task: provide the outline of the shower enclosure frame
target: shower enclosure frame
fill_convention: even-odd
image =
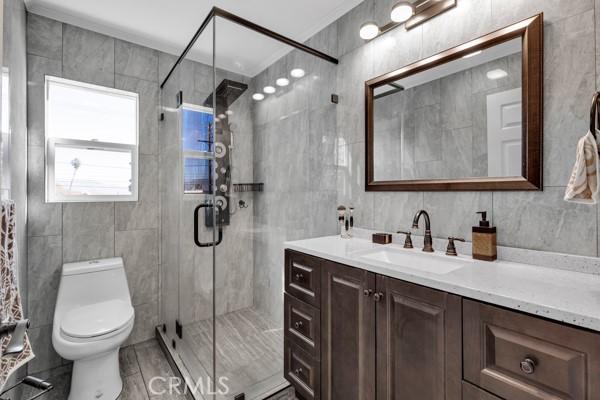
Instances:
[[[212,67],[213,71],[212,77],[213,81],[213,110],[216,110],[216,55],[214,50],[216,38],[216,21],[215,17],[219,17],[287,45],[293,48],[314,56],[335,65],[340,64],[338,59],[325,53],[308,46],[225,10],[215,6],[210,11],[192,38],[160,84],[159,89],[163,89],[177,68],[186,58],[188,54],[207,27],[213,22],[212,26],[213,42]],[[213,271],[212,278],[212,316],[213,322],[212,329],[213,341],[212,355],[213,357],[211,376],[216,377],[216,325],[213,321],[216,317],[216,296],[215,267],[217,259],[216,254],[216,247],[221,241],[219,237],[222,233],[217,233],[217,223],[212,228],[213,237],[212,241],[213,253],[212,267]],[[171,349],[168,342],[164,342],[160,332],[160,327],[164,326],[162,320],[155,330],[161,346],[170,358],[174,355],[170,352],[175,352],[175,346]],[[175,359],[170,359],[169,362],[180,377],[185,378]],[[212,207],[213,211],[213,221],[217,221],[217,212],[216,207]],[[181,332],[182,326],[178,323],[175,330]],[[197,241],[197,235],[194,231],[194,241]],[[213,179],[213,187],[217,182]]]

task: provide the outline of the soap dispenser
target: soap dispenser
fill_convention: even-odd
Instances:
[[[486,261],[493,261],[497,259],[497,251],[496,227],[491,227],[490,223],[487,219],[487,212],[481,211],[476,214],[481,214],[481,219],[478,226],[474,226],[472,230],[472,256],[474,259]]]

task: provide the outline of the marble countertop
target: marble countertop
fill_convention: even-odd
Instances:
[[[342,239],[338,235],[318,238],[285,242],[286,248],[354,267],[447,292],[562,322],[594,330],[600,332],[600,275],[589,274],[585,273],[499,260],[494,262],[478,261],[466,256],[452,257],[453,261],[464,260],[464,267],[445,274],[440,274],[396,266],[382,262],[363,259],[359,255],[365,251],[388,247],[405,250],[397,244],[382,245],[374,244],[369,240],[358,238]],[[446,257],[443,252],[436,251],[433,257]],[[420,248],[407,251],[421,252]]]

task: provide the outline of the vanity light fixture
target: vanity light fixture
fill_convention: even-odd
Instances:
[[[272,94],[276,92],[276,89],[272,86],[266,86],[263,88],[263,92],[267,94]]]
[[[468,59],[476,56],[482,54],[482,50],[480,50],[468,54],[462,57],[464,59]]]
[[[390,13],[391,22],[381,27],[374,22],[367,22],[361,25],[359,32],[360,37],[365,40],[371,40],[382,34],[394,29],[403,24],[407,30],[411,29],[456,6],[458,0],[402,0],[394,5]]]
[[[229,116],[233,115],[233,111],[231,110],[226,110],[225,114]]]
[[[487,72],[487,78],[491,80],[496,80],[504,78],[508,76],[508,74],[505,70],[501,69],[497,69]]]
[[[393,6],[390,15],[391,20],[396,23],[403,23],[410,19],[415,13],[415,9],[412,3],[406,1],[402,1]]]
[[[255,93],[255,95],[254,93],[252,97],[253,99],[253,100],[257,101],[261,101],[266,97],[261,93]]]
[[[224,114],[220,114],[219,113],[218,118],[221,120],[226,118],[226,115]]]
[[[361,27],[359,33],[361,38],[365,40],[370,40],[378,36],[380,32],[380,30],[378,26],[373,22],[365,22]]]
[[[287,78],[280,78],[276,80],[276,84],[281,87],[283,87],[288,86],[290,82],[289,81]]]
[[[301,78],[305,76],[305,72],[303,69],[299,68],[296,68],[291,70],[290,75],[295,78]]]

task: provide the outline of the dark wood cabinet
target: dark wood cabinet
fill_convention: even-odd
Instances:
[[[379,275],[377,275],[377,291],[382,293],[383,297],[377,304],[377,400],[461,400],[461,366],[462,362],[461,335],[461,299],[457,296]]]
[[[375,303],[371,294],[375,289],[375,274],[358,269],[329,262],[323,262],[321,278],[321,352],[321,381],[322,399],[333,400],[375,400]]]

